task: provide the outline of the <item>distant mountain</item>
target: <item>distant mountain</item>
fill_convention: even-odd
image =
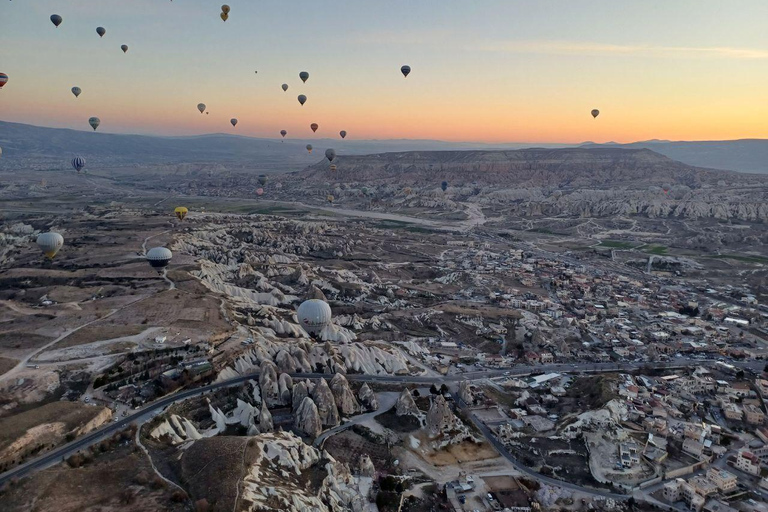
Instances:
[[[693,166],[753,173],[768,174],[768,140],[762,139],[743,139],[739,140],[715,141],[675,141],[653,140],[628,144],[600,144],[586,143],[580,147],[590,148],[603,147],[619,147],[633,149],[649,149],[678,161],[686,163]]]

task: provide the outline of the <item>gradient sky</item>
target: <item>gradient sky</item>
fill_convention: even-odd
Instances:
[[[343,128],[355,139],[415,138],[459,141],[528,142],[634,141],[655,138],[681,140],[768,138],[768,0],[227,0],[232,9],[226,24],[219,19],[220,1],[202,0],[14,0],[0,2],[0,70],[11,78],[0,94],[0,120],[88,130],[88,117],[100,116],[103,132],[178,135],[220,132],[275,138],[281,128],[299,138],[312,138],[309,123],[320,123],[317,137],[334,136]],[[65,20],[57,29],[48,18],[55,12]],[[405,80],[398,70],[408,63],[414,72]],[[195,106],[206,102],[210,115],[199,115]],[[69,89],[77,84],[84,91],[76,100]],[[311,78],[303,85],[297,75],[305,69]],[[94,31],[98,25],[108,29],[103,40]],[[596,121],[588,114],[592,107],[602,110]],[[302,93],[309,97],[303,108],[295,98]],[[236,130],[228,124],[231,116],[240,119]],[[279,87],[285,81],[290,87],[286,94]],[[130,45],[125,56],[119,45]]]

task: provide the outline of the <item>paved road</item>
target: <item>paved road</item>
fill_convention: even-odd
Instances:
[[[258,380],[259,373],[253,373],[198,388],[183,391],[158,399],[119,421],[110,423],[86,435],[16,467],[0,475],[0,485],[14,477],[22,477],[60,462],[78,451],[93,445],[132,424],[140,425],[173,403],[204,394],[214,390],[241,384],[251,379]],[[567,365],[560,364],[529,366],[518,366],[509,370],[481,370],[445,376],[410,376],[349,374],[346,379],[364,382],[380,382],[426,384],[438,384],[497,377],[509,373],[509,377],[526,375],[532,372],[572,372],[577,373],[614,371],[618,370],[625,371],[647,367],[649,363],[587,363],[589,364]],[[677,359],[672,362],[657,364],[657,367],[668,369],[690,366],[715,364],[714,360]],[[546,477],[520,465],[507,453],[506,457],[522,471],[543,481],[548,481]],[[294,379],[303,379],[330,378],[329,374],[307,373],[291,374]],[[762,369],[765,363],[758,361],[748,361],[733,364],[740,367]],[[470,415],[473,421],[495,447],[495,438],[488,432],[486,427],[475,420],[474,416]],[[554,483],[564,486],[568,483],[549,478]],[[586,492],[593,491],[575,486],[573,488]]]
[[[317,437],[313,443],[313,447],[321,447],[324,441],[329,437],[350,428],[355,425],[363,423],[368,420],[385,413],[394,407],[399,397],[399,392],[384,392],[378,394],[379,408],[371,412],[355,416],[348,421],[333,428],[327,430],[323,432]]]

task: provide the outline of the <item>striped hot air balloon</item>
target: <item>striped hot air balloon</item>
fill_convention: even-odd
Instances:
[[[8,75],[0,72],[0,90],[8,81]]]
[[[78,156],[78,157],[73,158],[72,162],[72,166],[79,174],[83,168],[84,168],[86,164],[86,160],[83,158]]]

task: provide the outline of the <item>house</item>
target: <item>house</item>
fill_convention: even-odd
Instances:
[[[725,470],[713,467],[711,467],[707,473],[707,478],[715,484],[722,493],[728,493],[736,489],[738,479],[736,475]]]
[[[682,450],[686,453],[695,457],[700,460],[701,460],[703,456],[704,444],[698,441],[688,438],[683,441]]]
[[[730,420],[741,421],[743,416],[743,411],[739,406],[734,403],[721,402],[721,408],[725,417]]]
[[[640,463],[639,454],[639,449],[637,443],[633,441],[620,443],[619,448],[619,456],[623,467],[630,468]]]
[[[738,453],[735,464],[736,468],[749,474],[756,476],[760,474],[760,460],[757,456],[750,452],[745,450],[743,450]]]
[[[554,359],[552,353],[548,352],[541,352],[539,355],[539,359],[542,364],[547,364],[552,363]]]
[[[743,407],[745,418],[747,423],[755,425],[759,425],[764,423],[765,419],[765,415],[762,410],[758,407],[752,404],[748,404]]]

